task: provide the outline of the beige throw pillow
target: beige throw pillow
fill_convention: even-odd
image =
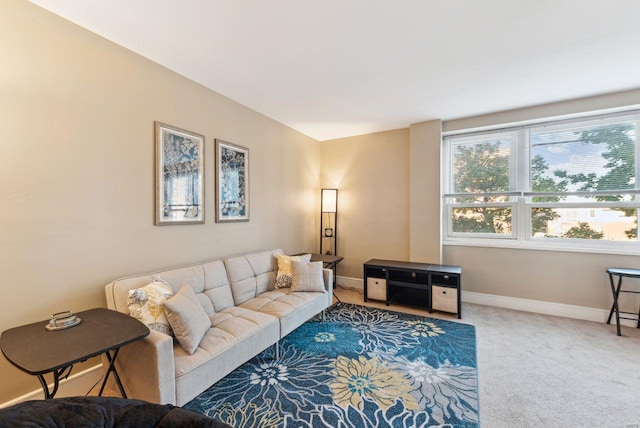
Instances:
[[[292,280],[291,291],[318,292],[326,292],[323,276],[323,266],[322,262],[309,262],[291,261],[292,271]]]
[[[291,286],[292,282],[292,273],[291,262],[296,261],[309,262],[311,258],[311,254],[307,254],[299,256],[289,256],[281,254],[277,254],[278,264],[278,270],[276,278],[275,288],[286,288]]]
[[[139,320],[152,329],[168,335],[173,336],[172,331],[164,311],[163,305],[173,294],[172,290],[169,285],[164,283],[159,280],[155,281],[143,287],[129,291],[128,302],[128,307],[130,315]]]
[[[211,322],[209,318],[199,302],[195,293],[189,285],[184,285],[175,296],[165,302],[165,312],[176,338],[182,346],[190,355],[194,353],[204,336],[211,326]]]

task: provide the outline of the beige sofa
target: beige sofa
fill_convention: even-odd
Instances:
[[[186,283],[192,287],[212,324],[194,353],[190,355],[171,337],[153,330],[147,338],[123,347],[117,356],[116,366],[129,398],[136,398],[156,403],[182,406],[235,369],[270,346],[277,344],[279,340],[311,318],[321,313],[332,304],[332,271],[324,268],[323,275],[326,292],[293,292],[289,289],[275,289],[275,279],[278,268],[276,255],[282,250],[272,250],[240,256],[115,280],[106,286],[107,308],[128,314],[128,291],[148,285],[157,276],[170,285],[175,293]]]

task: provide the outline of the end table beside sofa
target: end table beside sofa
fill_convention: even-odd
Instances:
[[[127,397],[115,367],[115,363],[120,349],[127,344],[140,340],[149,334],[149,328],[132,318],[119,313],[102,308],[97,308],[77,313],[80,323],[72,328],[48,331],[46,327],[49,321],[42,321],[4,331],[0,336],[0,348],[8,361],[21,370],[38,378],[42,386],[45,398],[54,398],[61,380],[69,375],[74,364],[99,355],[104,355],[107,361],[105,373],[99,395],[102,395],[106,383],[112,373],[123,399]],[[54,381],[53,388],[49,389],[44,374],[52,373]]]

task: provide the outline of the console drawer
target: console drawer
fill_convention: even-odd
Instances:
[[[445,285],[455,287],[457,287],[458,281],[458,276],[456,275],[440,273],[433,273],[431,277],[433,285]]]
[[[382,278],[368,277],[367,280],[367,299],[370,299],[386,301],[387,299],[386,280]]]
[[[432,288],[432,309],[445,312],[454,313],[458,313],[458,291],[456,288],[444,287],[434,285]]]

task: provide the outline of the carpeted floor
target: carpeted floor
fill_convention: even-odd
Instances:
[[[248,362],[189,403],[185,407],[208,415],[239,428],[250,427],[401,427],[479,427],[475,327],[465,324],[349,304],[338,304],[329,312],[326,322],[308,322],[281,341],[280,358],[274,361],[270,349]]]

